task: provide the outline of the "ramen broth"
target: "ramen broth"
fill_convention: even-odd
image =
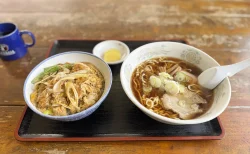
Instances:
[[[133,93],[139,102],[144,106],[150,110],[154,112],[163,116],[175,119],[192,119],[197,117],[206,112],[209,108],[213,100],[213,93],[211,90],[205,89],[198,85],[197,80],[198,75],[202,72],[199,68],[190,63],[179,59],[167,57],[160,57],[147,60],[137,66],[132,75],[131,85]]]

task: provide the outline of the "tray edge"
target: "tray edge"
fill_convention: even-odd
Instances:
[[[61,138],[52,138],[54,137],[48,138],[25,138],[21,137],[18,133],[18,131],[21,125],[21,123],[27,110],[28,106],[26,105],[21,116],[14,134],[15,139],[19,141],[147,141],[166,141],[183,140],[181,141],[188,140],[220,140],[224,137],[225,133],[224,128],[222,127],[220,118],[218,116],[217,119],[218,120],[222,133],[218,136],[191,136],[193,137],[188,136],[174,137],[176,136],[164,137],[75,137],[69,138],[71,137]]]

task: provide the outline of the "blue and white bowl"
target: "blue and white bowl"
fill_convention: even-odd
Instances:
[[[196,118],[188,120],[181,120],[173,119],[159,115],[143,106],[136,98],[132,92],[131,81],[131,77],[133,72],[138,65],[146,60],[157,57],[163,57],[161,56],[170,57],[181,59],[191,63],[198,67],[203,71],[211,67],[220,66],[218,62],[204,52],[194,47],[185,44],[173,42],[156,42],[154,43],[150,43],[142,46],[134,50],[123,63],[120,71],[120,75],[122,86],[126,94],[132,102],[134,104],[147,115],[152,118],[160,122],[168,124],[177,125],[183,125],[204,123],[213,119],[220,115],[226,108],[230,102],[231,94],[231,86],[228,78],[225,78],[214,90],[214,98],[211,106],[207,112]]]
[[[36,113],[43,117],[50,119],[62,121],[75,121],[86,117],[92,114],[102,103],[107,96],[110,90],[112,83],[112,73],[110,68],[108,64],[98,57],[92,54],[84,52],[76,51],[69,51],[71,52],[66,52],[58,54],[57,54],[46,59],[39,63],[29,74],[25,81],[23,89],[23,93],[25,101],[29,108],[33,110]],[[65,63],[67,62],[71,63],[84,62],[88,62],[96,66],[99,71],[101,72],[104,77],[105,83],[104,91],[100,99],[92,106],[87,109],[75,114],[70,115],[66,116],[56,116],[46,115],[41,112],[31,103],[30,99],[30,95],[33,91],[33,86],[34,86],[31,82],[36,76],[44,70],[44,68],[55,65],[61,63]]]

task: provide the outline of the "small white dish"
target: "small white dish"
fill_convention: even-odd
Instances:
[[[126,44],[120,41],[114,40],[107,40],[102,42],[101,42],[96,45],[93,50],[93,54],[100,58],[104,60],[103,57],[105,52],[110,49],[116,49],[120,51],[121,53],[121,59],[117,61],[113,62],[105,62],[111,65],[113,65],[121,63],[127,58],[130,53],[130,50]]]

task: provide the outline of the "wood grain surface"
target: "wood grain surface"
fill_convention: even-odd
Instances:
[[[118,39],[153,40],[164,40],[176,38],[181,39],[185,39],[192,45],[201,49],[217,60],[222,65],[234,63],[250,57],[250,0],[244,0],[156,0],[116,0],[46,0],[0,0],[0,22],[13,22],[17,24],[20,30],[26,29],[31,31],[35,34],[37,41],[35,47],[29,49],[29,53],[23,58],[19,60],[8,62],[0,60],[0,149],[1,153],[46,153],[50,154],[81,153],[180,153],[235,153],[239,154],[250,153],[250,138],[248,134],[250,133],[250,69],[244,70],[230,79],[232,87],[232,97],[229,105],[225,112],[221,115],[221,121],[224,126],[226,134],[222,140],[214,141],[161,141],[115,142],[70,142],[64,143],[52,142],[28,142],[30,143],[20,142],[15,140],[13,134],[14,129],[23,109],[24,102],[22,92],[23,84],[26,77],[32,68],[41,61],[43,60],[51,42],[56,39],[61,38],[108,39],[114,38]],[[24,37],[27,42],[31,39]]]

